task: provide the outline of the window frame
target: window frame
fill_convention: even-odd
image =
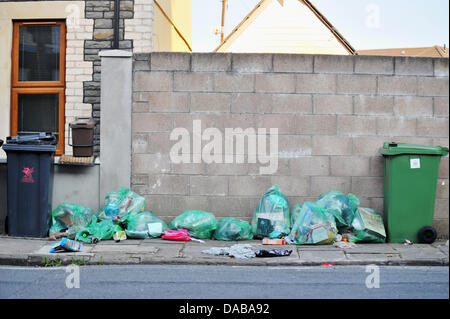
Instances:
[[[15,137],[18,133],[18,94],[58,94],[59,98],[58,119],[59,124],[58,126],[59,130],[58,137],[58,145],[56,151],[56,155],[62,155],[64,152],[64,131],[61,131],[61,124],[65,121],[65,88],[13,88],[11,95],[11,135]],[[62,126],[64,130],[64,124]]]
[[[12,64],[11,75],[11,92],[10,123],[10,133],[12,137],[18,134],[18,94],[59,94],[58,139],[58,143],[55,155],[59,156],[64,154],[65,144],[65,87],[66,83],[65,79],[66,59],[66,24],[65,20],[13,20],[13,33],[11,57]],[[59,81],[18,81],[19,67],[19,31],[21,26],[44,26],[53,26],[58,25],[60,28],[60,59]]]

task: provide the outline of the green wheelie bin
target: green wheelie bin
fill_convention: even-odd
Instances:
[[[436,230],[432,227],[435,203],[436,190],[440,158],[448,154],[448,148],[439,146],[428,146],[390,142],[385,142],[380,151],[384,158],[384,221],[387,232],[387,242],[404,242],[408,240],[413,242],[428,243],[435,242],[437,235]]]

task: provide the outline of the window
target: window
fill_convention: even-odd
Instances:
[[[65,43],[66,31],[64,21],[15,21],[13,28],[11,104],[11,135],[25,135],[40,132],[51,132],[57,137],[58,143],[55,155],[62,155],[64,151],[64,137],[65,117],[64,113],[65,97]]]

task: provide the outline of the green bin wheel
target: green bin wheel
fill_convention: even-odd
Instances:
[[[435,228],[431,226],[425,226],[421,228],[418,233],[418,238],[420,243],[430,244],[434,242],[436,240],[437,236],[437,232]]]

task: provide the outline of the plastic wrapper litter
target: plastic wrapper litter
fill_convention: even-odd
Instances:
[[[116,219],[120,219],[124,220],[129,212],[130,213],[144,211],[146,202],[145,198],[131,191],[130,189],[122,187],[120,190],[109,192],[105,197],[104,207],[100,211],[97,216],[100,219],[106,220],[107,219],[112,220]]]
[[[235,244],[237,245],[233,245],[230,247],[212,247],[206,250],[203,250],[202,253],[209,254],[217,256],[223,255],[224,256],[228,256],[234,258],[242,259],[253,258],[256,256],[254,251],[251,245],[249,244]]]
[[[202,211],[188,210],[184,211],[174,219],[172,221],[169,226],[170,229],[175,230],[184,229],[188,230],[190,236],[201,239],[211,239],[218,225],[218,221],[213,213]]]
[[[256,238],[262,238],[267,237],[274,238],[289,234],[290,230],[290,208],[288,200],[280,190],[278,185],[274,185],[263,195],[256,209],[251,222],[252,231]],[[275,231],[277,236],[270,236]]]
[[[319,196],[316,202],[317,206],[327,209],[335,217],[336,221],[338,227],[346,227],[351,226],[357,209],[359,205],[359,200],[356,196],[352,194],[346,195],[339,191],[330,191]]]
[[[267,257],[273,257],[290,256],[292,252],[292,250],[284,250],[276,249],[273,249],[269,250],[259,250],[255,252],[255,256],[264,258]]]
[[[226,241],[230,241],[249,240],[253,239],[253,235],[250,224],[243,220],[232,217],[225,217],[220,220],[214,233],[214,238],[218,240]]]
[[[126,215],[125,222],[126,227],[125,231],[128,238],[135,238],[139,239],[150,238],[156,238],[161,236],[168,228],[167,224],[162,220],[155,215],[150,211],[136,212],[132,212]]]
[[[316,204],[311,202],[305,202],[288,237],[296,244],[330,244],[334,242],[337,232],[336,222],[334,216],[327,211],[327,210],[320,207]]]
[[[85,227],[90,224],[93,218],[95,218],[94,213],[91,209],[80,205],[68,203],[64,203],[57,206],[53,211],[51,215],[51,226],[49,231],[50,235],[52,234],[66,232],[66,236],[70,239],[74,239],[77,232]]]

